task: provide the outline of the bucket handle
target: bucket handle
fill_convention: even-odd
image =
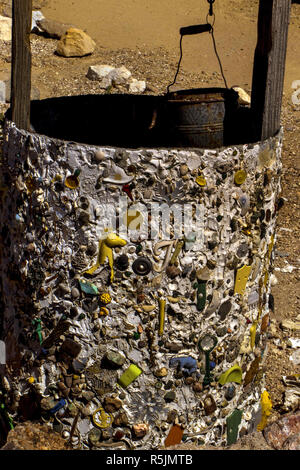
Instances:
[[[211,24],[207,22],[206,24],[194,25],[180,28],[180,56],[175,77],[172,83],[168,85],[167,90],[167,94],[169,94],[169,90],[171,86],[172,86],[176,83],[177,77],[179,72],[183,54],[182,47],[182,40],[185,35],[191,35],[198,34],[206,32],[211,32],[213,28]]]

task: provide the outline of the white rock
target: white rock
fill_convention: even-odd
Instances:
[[[38,26],[36,22],[44,19],[45,18],[41,11],[32,11],[32,20],[31,31],[34,32],[40,32],[42,31]]]
[[[90,66],[86,75],[90,80],[94,80],[101,81],[109,75],[114,69],[115,68],[109,65],[104,64],[102,65],[98,65]]]
[[[0,40],[7,41],[11,41],[12,29],[12,19],[7,17],[0,16]]]
[[[109,75],[105,77],[100,81],[99,87],[102,89],[106,89],[110,87],[111,85],[112,87],[112,80]]]
[[[235,87],[231,87],[238,93],[238,103],[244,105],[250,105],[251,103],[251,99],[249,95],[240,87],[236,86],[233,86]]]
[[[129,92],[132,93],[143,93],[146,89],[146,83],[145,81],[141,81],[134,79],[133,78],[131,82],[129,85]]]
[[[122,67],[116,68],[110,72],[109,77],[111,78],[113,85],[119,85],[126,84],[130,78],[131,76],[131,72],[124,66],[120,66]]]
[[[278,281],[277,277],[273,274],[271,274],[270,278],[271,286],[275,286],[278,282]]]

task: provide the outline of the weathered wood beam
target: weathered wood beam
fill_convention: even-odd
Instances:
[[[30,130],[30,103],[31,81],[31,57],[30,38],[32,15],[32,0],[13,0],[12,9],[13,22],[12,33],[12,59],[11,82],[11,99],[12,119],[18,128]]]
[[[258,20],[258,35],[257,44],[255,52],[252,85],[252,103],[251,107],[252,111],[255,140],[264,140],[277,133],[280,127],[280,119],[285,71],[285,67],[291,4],[291,0],[260,0]]]

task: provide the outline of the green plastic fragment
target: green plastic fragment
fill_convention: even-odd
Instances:
[[[94,284],[83,281],[79,281],[79,284],[82,291],[83,292],[87,294],[94,295],[99,295],[99,291],[97,287]]]
[[[241,384],[242,380],[242,369],[236,364],[222,374],[219,378],[218,382],[222,385],[229,382],[234,382],[240,384]]]
[[[41,319],[34,319],[32,322],[33,325],[36,326],[35,333],[37,336],[40,344],[42,344],[43,340],[42,334]]]
[[[232,444],[236,443],[238,435],[238,429],[241,422],[243,410],[235,409],[231,415],[226,419],[227,431],[227,445],[232,445]]]

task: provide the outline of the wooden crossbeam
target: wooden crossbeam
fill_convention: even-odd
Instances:
[[[11,82],[11,103],[12,119],[18,128],[30,130],[30,103],[31,81],[31,56],[30,37],[32,17],[32,0],[13,0],[12,9],[13,22],[12,33],[12,59]]]
[[[254,131],[254,140],[264,140],[276,134],[280,127],[280,120],[285,69],[286,56],[291,5],[291,0],[260,0],[258,19],[258,35],[257,44],[255,52],[252,85],[251,107],[252,111]]]

